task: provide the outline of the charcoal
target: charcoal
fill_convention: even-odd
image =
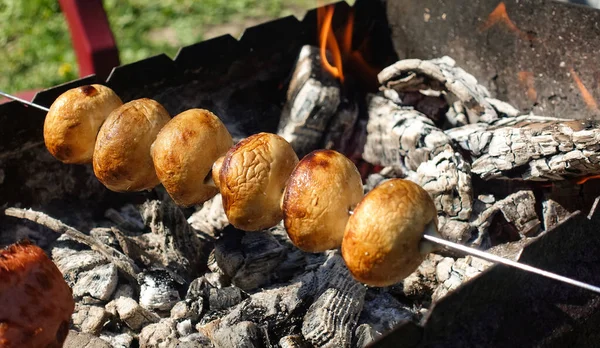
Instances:
[[[99,334],[103,327],[110,319],[110,313],[107,312],[104,307],[83,305],[77,303],[72,318],[73,326],[81,332],[90,333],[95,335]]]
[[[188,218],[188,222],[195,230],[204,234],[209,237],[216,237],[229,223],[222,204],[222,196],[219,194],[206,202],[195,212]]]
[[[63,348],[79,348],[83,347],[88,348],[112,348],[111,344],[104,340],[100,338],[89,333],[83,333],[72,330],[70,330],[68,334],[66,339],[63,344]]]
[[[477,276],[492,265],[490,262],[470,256],[469,256],[455,260],[451,258],[445,258],[438,263],[436,270],[436,274],[438,278],[439,285],[432,295],[432,299],[434,302],[439,300],[450,292],[456,289],[461,285],[471,279]]]
[[[402,281],[402,293],[407,297],[414,300],[424,302],[431,298],[432,293],[438,287],[438,281],[436,275],[436,269],[438,264],[443,258],[442,256],[432,253],[430,253],[414,272]]]
[[[154,261],[167,269],[189,281],[200,275],[206,267],[205,242],[200,239],[188,223],[182,211],[171,200],[159,201],[147,201],[141,208],[141,214],[146,224],[150,228],[152,233],[147,233],[135,238],[142,247],[154,256]]]
[[[180,297],[178,289],[179,285],[168,272],[164,270],[157,269],[142,272],[139,276],[140,290],[140,305],[146,309],[160,311],[170,311],[173,306],[180,300]]]
[[[135,292],[134,294],[134,290],[132,286],[128,284],[119,284],[116,290],[113,295],[113,299],[117,299],[121,297],[132,298],[134,298]]]
[[[191,319],[184,319],[186,320],[179,321],[176,325],[176,329],[179,336],[186,336],[192,334],[194,330]]]
[[[158,322],[160,318],[154,313],[142,307],[134,300],[132,298],[120,297],[114,301],[115,310],[122,321],[133,330],[138,330],[149,324]]]
[[[371,325],[367,324],[361,324],[356,328],[355,333],[355,342],[353,345],[354,347],[361,348],[369,346],[375,339],[382,335],[376,331]]]
[[[207,275],[198,278],[192,281],[189,286],[186,295],[186,300],[190,300],[195,301],[204,298],[208,299],[209,291],[212,288],[219,288],[223,287],[219,281],[216,285],[209,281],[207,277],[208,273]],[[209,274],[215,274],[214,272]]]
[[[196,332],[196,333],[191,334],[184,337],[180,338],[180,342],[177,346],[177,348],[194,348],[198,347],[209,348],[215,347],[214,346],[208,337],[201,333]]]
[[[301,335],[288,335],[290,336],[285,336],[280,339],[278,343],[280,348],[308,348],[308,344],[307,343]]]
[[[600,146],[597,139],[600,139],[600,132],[593,121],[577,121],[530,115],[523,115],[517,117],[501,119],[489,125],[472,125],[451,130],[446,132],[451,137],[475,158],[472,165],[472,172],[480,176],[485,180],[496,179],[529,180],[536,181],[562,180],[600,173]]]
[[[171,319],[167,318],[160,321],[160,322],[151,324],[144,327],[139,334],[139,342],[140,348],[148,347],[167,348],[175,347],[178,343],[176,326],[176,322]]]
[[[285,249],[271,234],[264,232],[254,232],[244,233],[232,230],[230,233],[224,233],[223,237],[216,242],[214,254],[216,261],[221,271],[232,280],[230,281],[244,291],[249,291],[257,288],[269,283],[274,269],[278,267],[281,262],[285,257],[284,253]]]
[[[363,308],[358,321],[359,324],[367,323],[377,332],[381,334],[390,330],[403,321],[415,320],[416,316],[415,310],[401,303],[388,292],[371,289],[366,294]]]
[[[127,333],[119,333],[103,332],[99,337],[103,340],[109,343],[111,347],[116,348],[129,348],[133,346],[134,338],[131,334]]]
[[[429,60],[410,59],[402,60],[382,70],[377,77],[384,88],[392,89],[401,94],[405,92],[436,91],[449,92],[443,94],[450,108],[448,118],[454,127],[470,123],[483,122],[490,122],[498,118],[498,113],[489,100],[490,94],[486,88],[479,84],[473,76],[455,65],[455,61],[446,56],[441,58]]]
[[[185,300],[177,302],[171,309],[170,314],[170,318],[178,320],[183,319],[189,319],[193,321],[197,321],[201,314],[203,310],[203,301],[202,297],[195,300]]]
[[[319,48],[310,46],[303,46],[299,54],[287,93],[286,102],[282,111],[277,133],[290,143],[300,158],[312,151],[322,146],[323,138],[328,126],[337,110],[341,100],[341,88],[338,81],[322,67]],[[343,126],[349,114],[341,114],[336,122]]]
[[[88,295],[96,299],[104,301],[108,301],[111,297],[117,286],[118,280],[117,268],[112,264],[107,264],[98,266],[88,271],[80,272],[77,277],[77,279],[72,287],[74,298],[80,298]]]
[[[342,97],[339,105],[329,124],[324,136],[322,143],[322,148],[335,150],[343,153],[347,152],[352,144],[351,138],[353,134],[355,124],[358,118],[359,110],[355,102],[344,97]]]
[[[216,348],[226,348],[230,347],[247,348],[263,347],[263,340],[261,339],[260,330],[257,325],[249,321],[244,321],[229,327],[229,326],[215,332],[211,338],[213,343]]]
[[[110,208],[105,212],[104,216],[108,219],[115,223],[118,227],[128,231],[142,231],[145,226],[140,215],[138,210],[134,206],[130,204],[126,204],[118,211],[112,208]]]
[[[99,254],[90,250],[77,251],[67,247],[56,246],[52,250],[52,257],[54,262],[65,278],[71,285],[75,282],[79,273],[90,270],[98,266],[107,264],[107,261]],[[65,237],[60,237],[59,240],[65,240]]]
[[[544,230],[549,230],[568,218],[572,213],[565,208],[561,204],[550,198],[546,198],[542,203],[542,209]]]
[[[213,288],[209,289],[208,300],[210,310],[221,310],[229,308],[241,302],[243,298],[242,292],[239,288],[235,287],[227,287],[223,288]]]
[[[312,346],[319,347],[350,347],[351,337],[356,325],[359,315],[363,308],[363,302],[366,291],[365,287],[353,279],[347,270],[339,270],[338,276],[330,280],[329,287],[315,301],[309,308],[304,318],[302,326],[302,333],[304,337]]]

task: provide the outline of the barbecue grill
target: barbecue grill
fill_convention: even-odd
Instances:
[[[405,0],[372,1],[358,0],[354,6],[355,17],[353,42],[371,66],[382,68],[402,58],[430,59],[447,55],[471,73],[498,98],[511,103],[522,111],[573,119],[597,120],[600,113],[583,98],[572,77],[574,71],[592,95],[600,95],[598,84],[600,75],[596,58],[600,53],[600,10],[543,0],[504,1],[514,28],[504,20],[489,22],[490,15],[499,4],[497,0],[456,1],[434,0],[413,1]],[[317,15],[314,9],[302,19],[287,17],[247,29],[239,40],[227,35],[181,48],[174,59],[161,55],[114,68],[105,81],[93,75],[38,92],[32,102],[49,107],[60,94],[73,87],[95,83],[107,84],[125,101],[146,97],[158,100],[173,116],[189,108],[206,108],[219,115],[234,137],[240,139],[258,132],[276,132],[292,70],[302,45],[317,45]],[[442,346],[595,346],[600,338],[600,299],[597,295],[502,266],[494,266],[435,304],[421,323],[406,322],[373,343],[373,347],[398,346],[419,347]],[[85,166],[64,165],[53,159],[45,150],[42,134],[45,113],[15,102],[0,105],[0,207],[16,206],[29,207],[45,212],[81,229],[89,228],[106,209],[158,197],[158,193],[118,194],[109,191],[96,182],[92,170]],[[600,284],[600,237],[597,228],[600,217],[596,208],[600,186],[591,181],[580,194],[581,202],[572,202],[579,210],[554,228],[524,247],[520,261],[594,284]],[[350,8],[344,1],[335,5],[334,29],[342,28]],[[25,223],[0,215],[0,223],[6,231],[21,228]],[[76,217],[70,213],[74,209],[84,212]],[[534,87],[535,99],[526,91]],[[532,81],[519,76],[534,76]]]

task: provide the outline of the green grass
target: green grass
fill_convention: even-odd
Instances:
[[[104,0],[104,4],[120,53],[121,63],[128,63],[161,53],[174,57],[179,47],[198,42],[206,38],[207,34],[218,32],[218,28],[224,29],[243,28],[245,23],[251,24],[291,14],[299,14],[317,5],[317,0],[118,0]],[[57,0],[0,0],[0,84],[0,90],[12,93],[25,90],[49,87],[78,78],[78,69],[67,25]]]

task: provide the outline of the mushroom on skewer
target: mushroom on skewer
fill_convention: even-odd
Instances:
[[[350,213],[363,197],[363,188],[360,174],[354,164],[347,157],[340,153],[332,150],[316,150],[305,156],[294,169],[286,187],[282,203],[285,227],[290,238],[295,245],[302,250],[310,252],[319,252],[331,249],[337,248],[341,245],[345,229]]]
[[[218,186],[212,182],[211,168],[215,162],[229,150],[233,144],[231,135],[218,117],[208,110],[198,109],[192,109],[180,113],[167,123],[158,134],[151,148],[151,152],[155,170],[158,177],[169,194],[178,205],[189,206],[202,203],[216,195],[219,191]]]
[[[368,193],[358,205],[349,220],[345,230],[341,249],[343,257],[349,270],[356,279],[366,284],[374,286],[387,286],[397,283],[412,273],[421,263],[426,255],[433,249],[431,243],[422,239],[425,233],[437,233],[437,210],[433,201],[427,192],[420,186],[410,181],[402,179],[391,179],[378,186]]]
[[[94,84],[71,89],[60,95],[52,104],[44,121],[44,141],[47,149],[54,157],[64,163],[82,164],[91,162],[96,138],[100,128],[111,112],[123,104],[121,100],[112,89],[102,85]]]
[[[151,189],[160,183],[156,173],[150,152],[150,148],[158,133],[167,123],[171,118],[162,105],[151,99],[143,98],[128,102],[112,112],[100,129],[95,146],[93,158],[94,174],[109,189],[117,192],[140,191]]]
[[[286,140],[276,134],[268,133],[259,133],[246,138],[229,150],[224,159],[219,174],[220,189],[222,196],[224,209],[230,223],[237,228],[247,231],[255,231],[274,226],[282,220],[281,200],[286,183],[292,171],[298,162],[298,158],[291,146]]]

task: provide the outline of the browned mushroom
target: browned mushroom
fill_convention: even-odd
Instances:
[[[155,171],[151,155],[150,148],[158,133],[167,123],[170,119],[168,112],[157,102],[150,99],[144,98],[131,101],[114,110],[109,116],[100,129],[95,146],[93,158],[93,166],[96,177],[109,189],[118,192],[150,190],[160,183]]]
[[[304,157],[295,168],[287,184],[282,204],[285,227],[290,238],[295,245],[302,250],[310,252],[318,252],[340,247],[342,241],[345,228],[351,212],[363,196],[363,188],[360,174],[354,164],[345,156],[338,152],[331,150],[317,150]]]
[[[201,109],[191,109],[181,113],[168,122],[158,134],[151,148],[151,152],[157,175],[169,194],[178,205],[187,206],[202,203],[216,195],[219,190],[211,181],[211,168],[216,160],[225,154],[233,144],[231,136],[219,118],[210,111]]]
[[[251,136],[241,141],[228,151],[223,161],[219,175],[220,188],[223,200],[223,206],[230,223],[237,228],[248,231],[254,231],[274,226],[282,219],[281,200],[285,186],[290,174],[298,162],[297,156],[288,142],[280,136],[269,133],[260,133]]]
[[[368,193],[358,205],[349,220],[344,235],[342,245],[342,254],[348,268],[356,279],[366,284],[374,286],[388,286],[396,283],[408,276],[417,268],[431,249],[423,246],[428,243],[423,241],[422,237],[427,230],[437,231],[437,212],[434,202],[426,191],[418,185],[410,181],[402,179],[391,179],[378,186]]]
[[[111,112],[123,104],[120,98],[109,88],[103,85],[93,84],[70,89],[59,96],[52,104],[45,119],[44,126],[44,142],[49,152],[56,158],[64,163],[72,163],[76,164],[91,163],[96,139],[100,127]]]

